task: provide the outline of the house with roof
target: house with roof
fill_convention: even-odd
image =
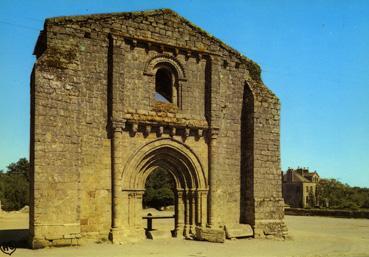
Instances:
[[[285,203],[291,207],[297,208],[301,208],[314,207],[317,202],[316,188],[320,178],[316,171],[312,172],[309,171],[308,168],[299,168],[295,169],[289,168],[283,175],[283,186],[282,190],[283,196]]]

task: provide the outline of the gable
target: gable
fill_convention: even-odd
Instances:
[[[105,37],[109,33],[127,38],[140,39],[177,47],[184,49],[191,54],[191,51],[202,52],[206,54],[211,54],[223,57],[230,57],[232,61],[242,63],[253,66],[252,70],[260,74],[260,69],[258,65],[221,41],[187,20],[170,9],[158,9],[158,10],[134,12],[129,12],[106,14],[101,14],[78,16],[70,16],[51,18],[47,19],[45,23],[45,30],[51,30],[56,27],[65,27],[67,32],[75,31],[77,33],[87,33],[92,37],[101,38]]]

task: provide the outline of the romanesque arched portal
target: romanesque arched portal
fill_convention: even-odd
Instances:
[[[146,180],[151,173],[159,168],[165,169],[173,176],[175,183],[175,233],[180,236],[182,235],[187,236],[194,232],[194,226],[206,225],[207,217],[207,182],[203,167],[194,153],[184,144],[172,139],[159,139],[145,145],[132,154],[132,156],[124,167],[120,179],[121,188],[119,194],[121,198],[119,202],[123,211],[119,219],[123,231],[134,234],[139,237],[144,235],[141,212],[142,206],[142,197],[144,193]]]

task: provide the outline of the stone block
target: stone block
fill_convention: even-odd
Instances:
[[[236,224],[234,225],[228,226],[224,226],[225,234],[227,239],[237,238],[248,237],[252,237],[254,234],[252,227],[248,224]]]
[[[225,233],[224,229],[218,228],[210,228],[200,227],[196,227],[196,233],[195,237],[197,240],[204,241],[212,242],[217,243],[224,243],[225,239]]]
[[[49,241],[43,239],[35,238],[30,238],[29,243],[30,248],[33,249],[40,249],[48,246],[49,245]]]
[[[70,239],[62,238],[64,239],[60,239],[52,240],[51,242],[51,246],[70,246],[77,245],[79,244],[78,239]]]

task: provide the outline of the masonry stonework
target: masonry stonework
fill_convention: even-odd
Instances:
[[[34,53],[37,58],[31,77],[31,152],[30,157],[32,169],[30,224],[32,247],[77,244],[81,238],[109,238],[115,243],[144,238],[144,228],[140,214],[146,178],[159,167],[171,173],[176,183],[175,226],[176,235],[189,237],[202,228],[217,231],[225,226],[234,227],[240,224],[250,224],[255,237],[284,237],[286,233],[281,187],[279,129],[280,100],[262,83],[258,65],[167,8],[151,11],[51,18],[46,20],[37,42]],[[154,93],[163,85],[169,101],[159,101]]]

